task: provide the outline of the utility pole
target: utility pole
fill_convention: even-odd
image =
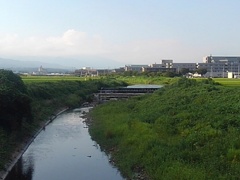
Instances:
[[[238,73],[237,77],[239,78],[239,63],[238,66]]]
[[[223,79],[224,77],[224,71],[225,63],[223,66]]]
[[[212,79],[213,74],[212,69],[212,65],[211,67],[211,74],[210,75]]]

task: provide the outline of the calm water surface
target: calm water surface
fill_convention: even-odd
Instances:
[[[85,120],[81,117],[83,111],[88,111],[90,108],[83,108],[79,109],[76,109],[70,112],[64,113],[58,117],[41,132],[23,155],[7,178],[7,180],[49,180],[122,180],[123,178],[117,169],[115,168],[109,163],[108,158],[105,153],[101,151],[98,145],[93,141],[92,141],[85,123],[83,121]]]

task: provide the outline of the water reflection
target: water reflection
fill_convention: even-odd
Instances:
[[[7,178],[7,180],[45,180],[52,179],[50,180],[82,179],[86,180],[97,179],[112,179],[117,180],[123,179],[120,174],[119,171],[110,164],[106,155],[100,148],[96,142],[92,141],[82,117],[83,111],[88,111],[88,107],[83,109],[77,109],[71,112],[65,113],[58,117],[41,132],[23,155],[22,157],[17,163]]]
[[[34,165],[33,158],[29,157],[28,160],[28,162],[23,162],[23,160],[21,157],[14,167],[11,172],[6,179],[7,180],[32,180],[32,178],[34,170]]]

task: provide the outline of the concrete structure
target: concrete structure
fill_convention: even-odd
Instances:
[[[226,78],[227,76],[228,69],[228,65],[224,63],[197,63],[197,68],[200,69],[207,69],[207,74],[206,72],[205,77],[219,77]]]
[[[173,63],[173,60],[169,59],[163,59],[162,62],[162,64]]]
[[[84,68],[76,70],[75,71],[75,75],[80,76],[97,76],[98,74],[97,70],[89,68]]]
[[[156,64],[150,64],[149,67],[154,68],[165,68],[166,67],[165,64],[158,64],[154,63]]]
[[[47,70],[45,69],[41,66],[39,67],[37,72],[33,72],[33,75],[47,75]]]
[[[187,70],[184,72],[191,72],[191,77],[200,77],[200,75],[195,73],[201,73],[201,72],[197,70],[203,69],[207,69],[207,73],[202,76],[207,77],[219,77],[223,78],[232,77],[237,77],[240,71],[240,57],[236,56],[237,57],[229,56],[210,56],[212,55],[203,57],[203,63],[174,63],[173,60],[169,59],[163,59],[161,64],[153,63],[155,64],[145,65],[125,65],[125,67],[117,69],[109,70],[110,69],[94,70],[93,69],[86,67],[75,71],[75,74],[78,75],[84,76],[88,75],[92,76],[99,75],[105,75],[111,73],[120,73],[125,71],[148,72],[174,72],[178,73],[182,71],[183,69]],[[229,71],[230,72],[234,73],[233,74],[228,76]]]
[[[174,68],[177,70],[175,71],[179,73],[182,69],[188,69],[190,71],[194,71],[198,68],[197,67],[196,63],[173,63],[171,65],[170,63],[167,67]]]
[[[142,70],[142,72],[176,72],[176,68],[167,68],[163,67],[165,68],[161,67],[143,67]]]
[[[121,73],[125,71],[124,67],[119,67],[121,68],[114,69],[113,72],[114,73]]]
[[[240,78],[240,73],[238,72],[228,72],[228,78]]]
[[[239,72],[240,64],[240,57],[236,56],[237,57],[231,56],[215,56],[209,55],[211,56],[207,56],[203,57],[203,63],[196,63],[198,64],[198,68],[203,68],[207,69],[208,73],[207,72],[206,77],[218,77],[227,78],[228,76],[228,72],[233,72],[233,74]]]
[[[99,93],[95,94],[95,96],[98,100],[100,102],[104,102],[110,100],[112,100],[125,99],[130,97],[143,95],[147,93],[152,93],[162,87],[163,86],[159,86],[155,85],[154,88],[151,84],[151,86],[147,85],[142,85],[144,86],[137,86],[139,87],[133,86],[134,87],[130,86],[121,88],[101,88],[103,89],[99,90]]]
[[[206,63],[240,63],[240,57],[238,56],[215,56],[209,55],[211,56],[207,56],[203,57],[203,62]]]
[[[150,67],[147,65],[125,65],[125,71],[133,71],[142,72],[142,68],[145,67]]]

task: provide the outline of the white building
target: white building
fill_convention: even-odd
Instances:
[[[142,70],[142,68],[146,67],[150,67],[147,65],[125,65],[125,71],[134,71],[141,72]]]
[[[240,57],[226,56],[210,56],[212,55],[203,57],[203,62],[205,63],[196,63],[198,64],[198,68],[203,68],[207,69],[208,73],[205,75],[208,77],[220,77],[227,78],[228,76],[228,72],[232,72],[234,73],[239,72],[240,64]]]
[[[209,55],[211,56],[207,56],[203,57],[203,62],[206,63],[238,63],[236,64],[240,63],[240,57],[238,56],[215,56]]]

